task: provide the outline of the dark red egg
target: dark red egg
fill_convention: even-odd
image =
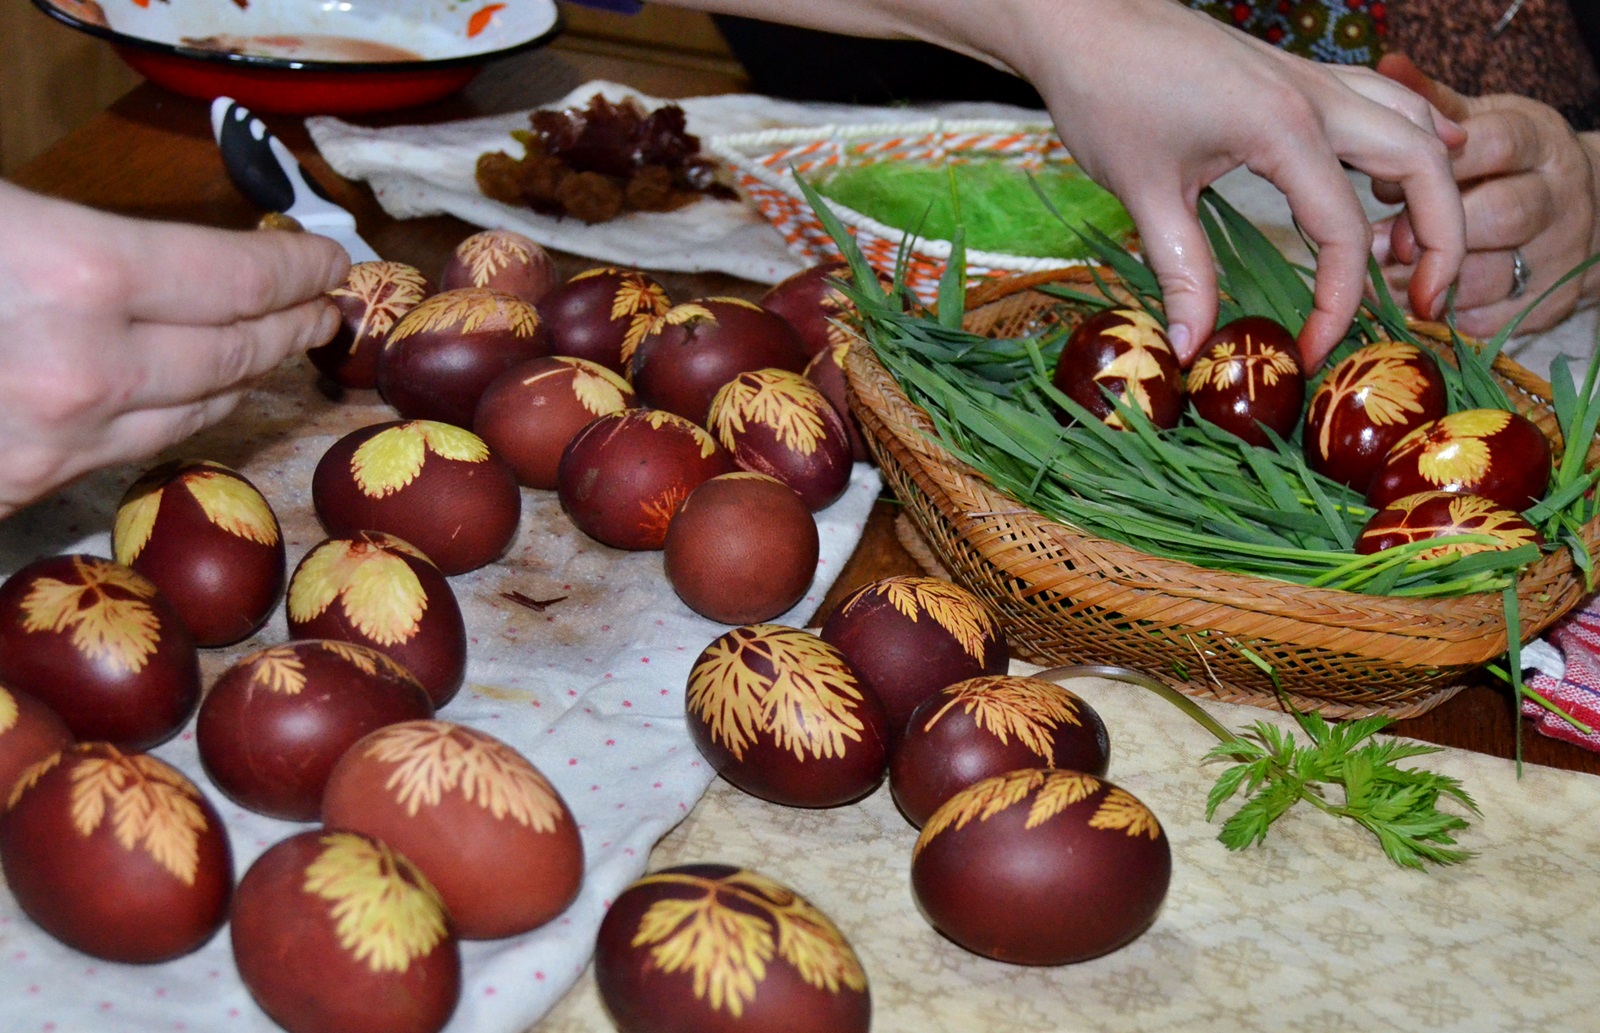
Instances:
[[[536,305],[559,281],[551,256],[540,244],[523,234],[505,229],[490,229],[470,234],[455,247],[443,266],[440,276],[440,289],[485,288],[500,290]]]
[[[851,456],[854,461],[871,462],[873,458],[867,445],[858,419],[848,405],[848,378],[843,365],[850,345],[845,343],[830,347],[816,354],[807,364],[804,374],[827,398],[844,421],[847,437],[851,444]]]
[[[262,1011],[289,1033],[435,1033],[446,1024],[460,999],[461,955],[438,893],[412,863],[384,843],[350,831],[320,829],[301,832],[273,845],[253,863],[239,883],[232,915],[231,936],[234,959],[242,981]]]
[[[287,594],[287,624],[292,637],[304,639],[329,639],[350,642],[378,650],[410,672],[426,691],[435,708],[443,707],[461,687],[467,660],[466,631],[460,608],[447,580],[425,555],[401,539],[379,532],[359,532],[349,537],[324,540],[308,552],[292,574]]]
[[[1308,402],[1302,445],[1310,468],[1363,494],[1391,448],[1413,429],[1444,415],[1447,401],[1444,380],[1436,360],[1417,346],[1397,341],[1384,341],[1358,349],[1328,371]]]
[[[218,813],[193,783],[174,768],[147,754],[125,753],[105,742],[72,745],[27,770],[14,787],[9,808],[0,815],[0,868],[21,909],[46,932],[72,948],[101,959],[127,963],[158,963],[188,954],[206,943],[227,919],[234,878],[228,837]]]
[[[986,604],[970,591],[943,579],[919,576],[892,576],[864,585],[842,600],[826,618],[820,636],[843,654],[866,687],[882,701],[889,715],[892,742],[899,740],[913,711],[925,699],[952,684],[974,677],[1005,673],[1009,665],[1009,651],[998,622]]]
[[[1489,536],[1491,540],[1457,542],[1419,551],[1416,560],[1434,559],[1453,554],[1463,556],[1481,552],[1505,550],[1543,542],[1543,536],[1516,512],[1479,496],[1449,492],[1427,491],[1394,500],[1375,513],[1364,526],[1354,545],[1357,554],[1370,554],[1410,543],[1455,535],[1472,534]]]
[[[890,776],[891,792],[902,813],[919,828],[950,796],[983,779],[1028,767],[1062,768],[1103,776],[1109,763],[1109,742],[1105,725],[1095,710],[1069,690],[1048,680],[997,674],[951,684],[916,707],[891,759]]]
[[[1367,490],[1367,504],[1378,509],[1399,498],[1423,491],[1442,491],[1481,496],[1513,510],[1524,511],[1542,498],[1551,480],[1551,451],[1549,441],[1533,422],[1521,415],[1499,409],[1472,409],[1451,413],[1415,429],[1391,448]]]
[[[670,520],[691,491],[710,478],[737,470],[731,454],[699,425],[665,410],[630,409],[603,416],[592,421],[571,440],[558,465],[558,494],[563,509],[579,529],[593,539],[619,549],[646,550],[663,548]]]
[[[201,687],[198,652],[188,627],[152,581],[127,566],[93,556],[70,554],[38,560],[21,568],[0,586],[0,683],[31,695],[54,711],[79,740],[107,741],[129,751],[143,750],[169,739],[185,724],[199,702]]]
[[[227,645],[249,636],[266,621],[282,595],[286,573],[285,550],[279,523],[270,505],[250,481],[222,464],[202,461],[172,461],[149,470],[128,489],[119,505],[112,533],[113,558],[151,579],[175,608],[200,647]]]
[[[595,418],[634,406],[634,390],[621,376],[591,361],[565,356],[546,356],[522,362],[497,378],[481,396],[472,429],[489,445],[491,451],[510,465],[522,485],[543,489],[555,489],[560,456],[576,433]]]
[[[773,368],[739,373],[715,394],[707,418],[707,427],[743,469],[770,476],[793,488],[813,512],[826,508],[839,498],[848,486],[853,462],[844,421],[824,395],[803,374]]]
[[[880,784],[889,764],[886,716],[878,699],[863,685],[840,652],[809,631],[772,624],[755,624],[730,630],[711,642],[696,659],[688,681],[686,703],[690,736],[720,775],[745,792],[786,806],[831,807],[861,798]]]
[[[1198,416],[1252,445],[1267,446],[1271,441],[1263,426],[1287,441],[1302,417],[1305,401],[1305,382],[1294,337],[1279,323],[1261,316],[1247,316],[1222,326],[1209,338],[1186,375],[1186,395]]]
[[[622,375],[629,371],[634,350],[655,321],[672,307],[668,293],[657,280],[639,270],[601,267],[580,272],[551,290],[537,306],[548,331],[551,354],[587,359]]]
[[[841,259],[831,259],[806,268],[774,285],[763,295],[760,302],[763,307],[781,316],[792,325],[799,335],[809,355],[814,356],[848,340],[847,332],[837,323],[854,310],[854,306],[837,287],[836,281],[852,279],[849,264]]]
[[[814,580],[819,556],[819,536],[815,520],[803,500],[789,486],[764,475],[745,472],[722,475],[708,480],[693,490],[670,522],[664,544],[664,564],[668,580],[684,603],[701,615],[726,624],[747,624],[772,619],[796,606]]]
[[[1110,399],[1114,398],[1145,413],[1156,427],[1169,428],[1177,425],[1182,409],[1183,376],[1160,321],[1143,309],[1113,308],[1089,315],[1073,331],[1060,352],[1053,377],[1054,386],[1106,425],[1123,430],[1123,421]]]
[[[584,852],[576,821],[559,793],[532,763],[505,742],[474,729],[450,722],[419,720],[391,725],[367,735],[343,756],[329,779],[323,805],[324,824],[368,834],[401,852],[420,869],[440,894],[457,935],[464,939],[495,939],[519,934],[548,923],[568,907],[579,892],[584,870]]]
[[[451,424],[418,420],[380,423],[353,431],[334,443],[318,462],[312,478],[312,502],[330,536],[347,537],[362,531],[381,531],[403,539],[422,552],[447,575],[459,574],[491,563],[503,554],[515,536],[521,511],[521,497],[514,473],[476,434]]]
[[[381,397],[407,419],[440,421],[469,428],[481,394],[494,379],[517,363],[548,353],[547,333],[534,306],[516,296],[487,288],[461,288],[436,293],[405,314],[388,334],[379,359],[377,384]]]
[[[677,305],[655,321],[640,340],[631,360],[631,378],[642,404],[680,415],[696,423],[704,424],[713,397],[722,386],[741,372],[770,368],[802,372],[809,357],[796,331],[781,317],[752,302],[726,297],[709,297]]]
[[[953,796],[928,819],[916,844],[911,867],[912,893],[929,924],[961,946],[980,955],[1015,964],[1058,965],[1100,957],[1130,943],[1152,924],[1167,893],[1171,875],[1171,849],[1157,818],[1133,794],[1098,777],[1077,771],[1035,768],[1016,771],[977,782]]]
[[[754,872],[720,864],[695,864],[662,869],[635,881],[614,900],[600,926],[593,968],[601,998],[619,1033],[865,1033],[870,1028],[871,1002],[866,975],[853,949],[831,920],[808,901],[787,888]]]
[[[72,744],[75,739],[63,721],[48,707],[30,695],[0,686],[0,811],[2,811],[19,776],[28,768]]]
[[[338,640],[303,640],[260,650],[238,660],[217,679],[199,709],[195,732],[201,763],[216,786],[237,804],[259,813],[292,821],[315,821],[320,813],[324,784],[343,753],[361,737],[388,724],[432,717],[435,709],[425,689],[407,669],[376,649]]]
[[[374,389],[377,385],[378,357],[388,333],[400,319],[432,293],[433,288],[421,271],[405,263],[379,260],[353,264],[344,284],[328,294],[339,311],[341,319],[340,328],[330,342],[307,351],[307,357],[319,371],[340,386],[351,389]]]

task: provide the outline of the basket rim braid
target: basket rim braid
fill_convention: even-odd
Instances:
[[[1023,167],[1040,167],[1047,163],[1076,164],[1050,123],[991,119],[945,119],[936,118],[856,124],[781,128],[721,135],[711,138],[705,147],[732,170],[737,188],[783,236],[789,249],[812,265],[841,256],[839,250],[800,189],[796,176],[822,168],[901,160],[937,161],[962,153],[1007,156]],[[932,303],[953,242],[923,237],[887,224],[836,202],[830,202],[830,210],[849,230],[872,267],[890,277],[904,251],[906,284],[923,302]],[[1014,255],[968,248],[965,253],[969,281],[1084,266],[1087,260]]]
[[[1420,715],[1457,693],[1470,673],[1506,652],[1508,645],[1503,596],[1498,591],[1425,598],[1364,594],[1197,566],[1078,531],[1008,497],[938,443],[931,418],[911,401],[865,341],[856,339],[845,357],[851,402],[879,467],[942,568],[997,611],[1015,653],[1036,664],[1115,663],[1147,671],[1187,694],[1274,708],[1282,705],[1272,677],[1249,654],[1271,666],[1291,704],[1334,718]],[[1093,283],[1089,270],[1077,268],[990,281],[971,290],[964,318],[967,330],[999,336],[1015,335],[1060,301],[1031,289],[1045,282]],[[1516,579],[1522,635],[1530,639],[1570,610],[1586,595],[1582,573],[1565,547],[1533,561]],[[1501,355],[1494,373],[1514,403],[1560,448],[1548,382]],[[1410,327],[1423,343],[1448,354],[1449,328],[1413,320]],[[1593,556],[1600,550],[1599,516],[1582,526],[1581,538]],[[1600,447],[1591,447],[1585,464],[1600,463]]]

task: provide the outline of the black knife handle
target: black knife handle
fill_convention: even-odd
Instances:
[[[297,189],[272,148],[273,134],[261,120],[237,102],[229,102],[217,128],[218,145],[227,173],[237,188],[257,206],[268,211],[285,212],[294,205]],[[312,192],[326,200],[331,200],[325,191],[295,163],[299,178]]]

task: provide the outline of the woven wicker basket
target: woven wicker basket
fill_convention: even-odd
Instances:
[[[846,361],[853,406],[884,475],[941,568],[992,606],[1003,621],[1014,653],[1037,664],[1111,663],[1146,671],[1189,694],[1270,707],[1280,705],[1270,677],[1242,651],[1247,650],[1273,666],[1293,705],[1339,719],[1383,713],[1398,718],[1418,715],[1451,697],[1472,671],[1506,652],[1508,642],[1500,593],[1481,593],[1451,598],[1411,599],[1315,588],[1155,557],[1125,545],[1085,534],[1033,511],[1000,491],[937,443],[929,416],[913,404],[865,344],[856,344]],[[1093,289],[1084,270],[1061,270],[986,282],[969,292],[967,329],[993,336],[1014,336],[1039,326],[1061,302],[1030,288],[1051,280]],[[1583,578],[1564,549],[1532,563],[1517,582],[1523,635],[1531,638],[1576,605],[1585,596]],[[1510,395],[1560,449],[1547,383],[1502,356],[1495,368]],[[1436,324],[1416,323],[1414,331],[1447,352],[1448,332]],[[1582,529],[1592,556],[1600,539],[1600,519]],[[1591,448],[1587,463],[1600,462],[1600,448]]]

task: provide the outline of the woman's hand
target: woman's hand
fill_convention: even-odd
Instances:
[[[147,457],[223,417],[235,406],[248,384],[287,357],[327,341],[337,327],[337,313],[323,294],[341,284],[349,259],[336,243],[314,235],[282,232],[239,232],[125,218],[54,200],[0,182],[0,442],[0,516],[95,468]]]
[[[1572,268],[1600,249],[1599,136],[1575,133],[1562,116],[1547,105],[1517,95],[1464,96],[1424,76],[1407,57],[1387,55],[1378,69],[1421,95],[1464,126],[1467,142],[1453,154],[1453,174],[1461,187],[1466,219],[1468,253],[1462,266],[1455,302],[1457,327],[1463,332],[1480,338],[1493,335]],[[1377,224],[1374,253],[1392,290],[1401,291],[1415,278],[1417,255],[1413,212],[1409,206],[1397,216]],[[1600,271],[1592,270],[1563,286],[1537,306],[1519,326],[1521,330],[1544,330],[1570,314],[1583,296],[1600,292]],[[1374,195],[1394,204],[1402,200],[1391,184],[1376,181]],[[1514,267],[1519,254],[1527,272],[1522,291],[1516,290]]]

